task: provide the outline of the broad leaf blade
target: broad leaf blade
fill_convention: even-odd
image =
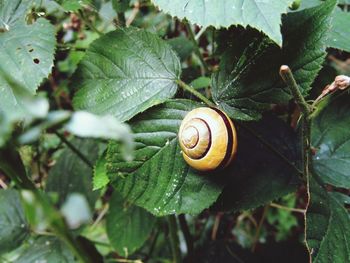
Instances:
[[[244,120],[259,119],[263,111],[271,108],[271,104],[286,103],[291,97],[288,90],[278,74],[281,65],[286,64],[290,66],[304,96],[307,94],[313,81],[321,67],[325,54],[325,47],[326,35],[332,11],[337,1],[331,0],[319,6],[286,15],[283,19],[282,31],[284,39],[284,44],[282,50],[265,37],[246,31],[240,33],[238,29],[234,30],[232,47],[227,49],[223,54],[219,72],[214,74],[212,78],[213,100],[233,118]]]
[[[215,210],[241,211],[258,207],[283,196],[296,190],[299,183],[298,175],[299,175],[298,169],[301,157],[296,134],[287,124],[273,116],[266,116],[260,122],[254,123],[244,123],[238,124],[238,150],[236,158],[230,166],[224,171],[227,181],[223,192],[214,206]]]
[[[328,99],[322,102],[318,110],[313,117],[312,126],[312,147],[314,148],[316,153],[313,159],[313,166],[315,171],[321,178],[324,182],[336,186],[346,188],[350,188],[350,134],[349,126],[350,122],[349,116],[350,112],[349,95],[342,93]]]
[[[11,250],[16,248],[25,240],[29,233],[29,228],[25,219],[23,208],[20,199],[18,192],[14,190],[0,190],[0,251],[0,255],[5,252],[9,252]]]
[[[20,100],[13,91],[13,83],[8,83],[6,76],[10,76],[27,89],[30,93],[34,94],[38,86],[42,81],[50,73],[53,66],[54,51],[56,42],[55,35],[55,29],[46,19],[40,18],[32,24],[26,24],[25,18],[24,14],[31,5],[31,1],[21,0],[23,1],[16,0],[12,1],[2,1],[0,7],[0,21],[2,21],[2,32],[0,32],[0,59],[2,62],[0,65],[1,76],[0,74],[1,110],[8,112],[21,110]]]
[[[74,85],[78,90],[75,95],[73,102],[76,109],[86,110],[96,114],[107,115],[112,115],[123,121],[127,120],[150,107],[163,102],[167,99],[172,97],[176,94],[177,87],[176,80],[180,77],[181,68],[179,60],[175,53],[166,43],[153,34],[146,31],[134,28],[120,29],[105,35],[92,43],[88,49],[85,56],[80,63],[74,77]]]
[[[276,1],[270,0],[266,1],[250,0],[241,1],[239,0],[222,0],[219,5],[217,1],[211,0],[207,1],[185,0],[152,0],[162,10],[181,19],[186,18],[193,23],[206,27],[210,26],[221,27],[228,27],[231,25],[241,25],[245,27],[248,25],[262,31],[266,34],[273,40],[280,45],[282,44],[282,37],[280,32],[281,14],[286,12],[288,7],[293,1],[289,0],[282,0]]]
[[[332,27],[328,38],[327,45],[327,46],[350,52],[350,36],[349,32],[350,24],[350,13],[348,12],[343,11],[339,8],[338,7],[334,13],[332,21]]]
[[[155,217],[143,209],[139,207],[128,204],[118,192],[114,192],[109,203],[110,207],[109,213],[107,217],[106,227],[109,240],[120,256],[127,257],[132,254],[143,245],[145,241],[149,238],[155,222]]]
[[[35,240],[34,243],[29,246],[19,257],[16,261],[16,263],[41,262],[76,262],[74,255],[70,251],[63,243],[56,238],[52,237],[40,237]]]
[[[311,254],[314,263],[320,263],[333,262],[335,263],[350,262],[350,242],[349,238],[350,234],[350,217],[348,212],[345,208],[343,203],[338,200],[332,195],[328,193],[323,186],[323,183],[317,178],[310,178],[310,192],[311,198],[306,217],[306,232],[307,242],[312,252]]]
[[[200,174],[190,168],[183,159],[177,139],[177,133],[181,122],[187,112],[194,108],[199,106],[199,104],[184,100],[174,100],[165,103],[159,107],[153,108],[137,117],[131,121],[130,125],[134,133],[135,147],[136,145],[135,158],[132,162],[127,162],[123,161],[119,151],[119,146],[113,143],[109,145],[107,157],[107,172],[111,178],[119,178],[113,183],[117,190],[129,201],[144,208],[154,214],[159,216],[168,214],[179,213],[189,213],[194,214],[199,213],[204,209],[209,207],[217,198],[221,192],[222,186],[217,180],[216,176]],[[121,178],[122,174],[126,176],[126,179]]]
[[[80,193],[87,197],[86,198],[91,208],[93,209],[98,193],[92,191],[92,169],[73,152],[67,147],[61,154],[54,167],[50,170],[47,182],[46,191],[59,193],[59,204],[63,204],[69,194],[76,193]],[[99,153],[99,147],[98,143],[91,140],[74,139],[71,143],[83,153],[87,157],[92,164],[96,161]]]

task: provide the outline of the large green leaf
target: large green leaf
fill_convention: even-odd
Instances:
[[[350,24],[350,13],[342,11],[340,8],[337,8],[333,16],[332,22],[332,26],[328,39],[327,44],[330,48],[331,47],[350,52],[350,36],[349,32]]]
[[[323,183],[316,177],[310,179],[310,188],[311,198],[306,217],[306,235],[308,245],[312,252],[311,254],[314,263],[329,263],[327,262],[337,263],[350,262],[350,239],[350,217],[348,212],[345,208],[343,203],[338,200],[334,195],[327,193],[326,189],[323,187]]]
[[[288,90],[278,74],[281,65],[286,64],[290,66],[299,85],[304,95],[307,94],[313,81],[321,67],[325,54],[325,42],[331,14],[336,2],[335,0],[330,0],[319,6],[290,14],[283,17],[282,33],[284,38],[284,44],[282,50],[264,37],[253,32],[234,30],[233,35],[228,34],[228,42],[232,35],[231,45],[223,54],[219,72],[214,74],[212,78],[213,100],[233,118],[245,120],[257,119],[261,117],[261,112],[268,109],[275,103],[285,103],[291,98]]]
[[[257,123],[242,123],[238,125],[238,148],[237,157],[227,169],[222,172],[226,175],[227,181],[224,190],[214,207],[215,210],[224,210],[237,211],[255,208],[296,190],[299,182],[298,176],[301,156],[296,134],[287,124],[275,117],[271,116],[267,116]]]
[[[215,0],[204,1],[190,0],[152,0],[162,10],[181,19],[186,18],[193,23],[206,27],[211,25],[217,27],[228,27],[231,25],[241,25],[245,27],[248,25],[262,31],[266,34],[273,40],[280,45],[282,44],[282,37],[280,32],[281,14],[286,12],[288,7],[293,1],[291,0],[281,0],[277,1],[269,0],[265,1],[251,0],[247,0],[243,1],[239,0],[222,0],[219,5]]]
[[[97,198],[98,193],[92,191],[92,169],[73,152],[67,147],[61,154],[54,167],[50,170],[47,182],[46,191],[59,193],[59,203],[63,204],[69,194],[76,193],[82,193],[87,199],[92,209]],[[99,153],[99,147],[98,143],[91,140],[74,139],[71,143],[84,154],[92,164],[96,161]]]
[[[130,125],[134,133],[134,139],[136,143],[135,159],[131,162],[125,162],[120,154],[118,144],[110,143],[107,155],[107,170],[110,177],[118,179],[113,184],[119,192],[129,201],[146,209],[156,215],[162,215],[176,213],[189,213],[194,214],[199,213],[204,209],[208,207],[216,200],[222,189],[222,185],[218,183],[216,178],[212,176],[201,174],[189,168],[183,159],[177,139],[177,133],[181,122],[187,112],[192,109],[199,106],[199,104],[186,100],[174,100],[165,103],[159,107],[154,108],[138,116],[131,121]],[[124,174],[125,178],[121,178]]]
[[[23,209],[18,192],[14,190],[0,190],[0,254],[4,253],[16,248],[24,241],[27,236],[29,232],[29,228],[25,219]]]
[[[321,103],[318,111],[314,114],[312,124],[312,145],[315,149],[316,153],[313,159],[313,166],[315,171],[322,179],[325,182],[339,187],[350,188],[350,129],[349,131],[350,123],[349,115],[350,113],[350,103],[349,105],[350,95],[342,93],[328,99]]]
[[[77,262],[74,257],[74,256],[66,246],[60,241],[54,237],[40,237],[35,240],[28,248],[23,251],[19,257],[15,262],[18,263],[44,262],[51,262],[70,263]]]
[[[83,109],[98,114],[110,114],[122,121],[126,120],[154,105],[161,103],[167,99],[173,97],[177,89],[176,81],[179,77],[181,70],[180,62],[174,51],[166,43],[153,34],[143,30],[134,28],[120,29],[105,35],[92,43],[86,52],[86,56],[81,61],[75,74],[73,84],[78,90],[75,95],[73,103],[76,109]]]
[[[51,71],[53,63],[55,44],[55,29],[46,19],[40,18],[31,24],[27,24],[25,18],[25,13],[31,5],[32,1],[24,0],[20,0],[6,1],[2,0],[0,3],[0,70],[0,90],[2,95],[0,101],[0,110],[8,112],[17,111],[21,110],[20,100],[13,91],[13,83],[9,82],[6,76],[10,76],[27,89],[30,93],[34,94],[38,86],[41,82]]]
[[[153,228],[156,218],[148,212],[141,208],[127,203],[119,193],[114,192],[109,203],[110,207],[109,213],[107,217],[106,227],[109,240],[120,256],[127,257],[132,254],[144,244],[144,243],[149,237]]]

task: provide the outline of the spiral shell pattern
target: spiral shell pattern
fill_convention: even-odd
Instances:
[[[197,170],[204,171],[210,171],[227,167],[227,166],[234,158],[237,148],[237,137],[235,128],[229,117],[221,110],[214,108],[201,107],[193,110],[187,114],[181,124],[179,132],[179,141],[185,161],[192,167]]]

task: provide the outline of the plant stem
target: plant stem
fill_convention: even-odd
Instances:
[[[308,116],[310,113],[310,107],[308,103],[305,100],[301,93],[293,75],[289,67],[285,65],[282,65],[280,69],[280,74],[282,78],[289,88],[296,102],[300,108],[301,111],[304,116]]]
[[[65,138],[65,136],[56,131],[54,133],[58,136],[63,143],[67,145],[67,147],[71,150],[87,165],[92,169],[93,169],[93,165],[84,154],[83,154],[71,143]]]
[[[186,20],[184,23],[190,39],[193,42],[194,46],[194,51],[197,56],[199,59],[205,72],[205,73],[210,71],[207,65],[201,52],[200,51],[199,46],[195,38],[194,32],[193,31],[190,25]]]
[[[306,212],[306,210],[304,209],[292,208],[284,206],[274,203],[270,203],[270,206],[276,208],[284,210],[291,212],[293,212],[305,214]]]
[[[309,167],[311,158],[311,154],[310,135],[311,137],[310,128],[310,113],[311,113],[309,104],[305,100],[301,93],[293,75],[289,67],[283,64],[280,69],[280,74],[282,78],[289,88],[293,96],[301,111],[302,115],[302,127],[301,131],[302,133],[303,167],[303,176],[306,182],[308,181],[309,171]]]
[[[266,205],[264,208],[263,213],[259,222],[254,239],[253,245],[251,251],[254,252],[256,248],[256,246],[259,240],[261,229],[264,221],[266,217],[267,212],[269,208],[269,205]]]
[[[173,255],[173,262],[176,263],[181,263],[182,261],[181,257],[181,253],[179,245],[180,244],[178,234],[178,229],[175,215],[170,215],[167,217],[168,221],[169,231],[170,235],[170,239],[171,247]]]
[[[216,105],[199,92],[192,87],[188,85],[181,80],[176,80],[177,84],[183,89],[189,92],[194,95],[209,106],[212,107],[216,107]]]
[[[187,247],[188,257],[191,261],[192,260],[194,248],[193,243],[193,239],[188,226],[185,215],[184,214],[180,214],[178,217],[179,223],[180,223],[180,227],[182,231],[185,238],[186,245]]]

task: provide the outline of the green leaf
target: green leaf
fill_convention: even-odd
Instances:
[[[76,262],[74,256],[67,247],[63,244],[57,238],[53,237],[40,237],[35,240],[34,243],[29,246],[19,257],[15,262],[17,263],[40,262]]]
[[[183,36],[179,36],[179,37],[172,38],[168,40],[167,41],[167,42],[174,50],[177,53],[181,60],[182,61],[186,60],[192,53],[194,49],[194,45],[192,41],[191,41],[187,38]]]
[[[214,210],[219,210],[240,211],[255,208],[283,196],[296,190],[299,183],[297,167],[299,167],[301,157],[296,134],[287,124],[273,116],[267,116],[259,122],[243,123],[237,125],[238,129],[238,150],[236,158],[233,162],[227,169],[223,171],[227,179],[226,185],[222,194],[214,206]],[[261,140],[265,141],[262,144]]]
[[[336,2],[331,0],[316,7],[298,12],[290,13],[283,18],[282,32],[284,39],[284,44],[282,50],[264,37],[254,32],[237,29],[233,31],[233,35],[224,32],[230,40],[227,45],[231,45],[221,57],[220,71],[212,75],[212,88],[214,101],[232,118],[244,120],[260,119],[262,112],[271,108],[271,104],[286,103],[291,97],[287,88],[278,73],[281,65],[286,64],[290,66],[303,94],[307,94],[313,81],[321,67],[325,56],[325,41],[331,14]]]
[[[56,42],[55,35],[55,28],[45,18],[40,18],[31,24],[27,24],[25,20],[25,14],[31,5],[31,1],[23,0],[14,0],[12,1],[1,1],[0,6],[0,59],[3,63],[0,64],[0,77],[1,97],[0,102],[2,111],[11,112],[21,110],[20,104],[20,100],[13,91],[13,83],[7,81],[9,76],[17,82],[24,86],[27,91],[34,95],[38,86],[42,81],[50,73],[53,66],[54,51]]]
[[[144,243],[149,237],[152,231],[156,218],[142,208],[128,204],[118,192],[114,192],[109,203],[110,207],[106,223],[107,234],[112,245],[121,256],[126,257],[132,254],[144,244]]]
[[[81,193],[86,197],[91,208],[93,208],[98,195],[98,193],[92,191],[92,169],[73,152],[67,147],[61,154],[54,167],[50,170],[47,182],[46,192],[55,192],[59,194],[59,204],[63,204],[70,193]],[[90,140],[75,139],[70,142],[86,156],[91,163],[95,162],[99,153],[99,146],[97,142]]]
[[[130,0],[112,0],[113,9],[118,13],[119,12],[124,12],[128,10],[130,4]]]
[[[120,154],[118,144],[112,142],[109,146],[107,154],[107,172],[111,179],[117,178],[114,184],[116,188],[128,201],[144,208],[157,216],[176,213],[185,213],[196,214],[207,208],[216,200],[222,189],[222,186],[214,176],[201,174],[189,168],[183,159],[177,139],[177,133],[181,122],[187,112],[200,105],[191,101],[185,100],[173,100],[167,102],[160,106],[149,110],[133,119],[130,123],[132,129],[136,147],[134,160],[130,162],[125,162]]]
[[[333,16],[332,23],[332,29],[331,27],[330,33],[328,37],[327,46],[350,52],[350,36],[348,33],[350,25],[350,13],[348,12],[343,11],[339,8],[336,8],[336,9]]]
[[[306,235],[308,245],[312,251],[311,255],[314,263],[320,263],[333,262],[335,263],[350,262],[350,239],[350,217],[348,212],[345,208],[343,203],[336,199],[333,195],[329,194],[323,186],[323,183],[315,176],[310,178],[310,188],[311,198],[306,217]]]
[[[201,76],[202,77],[199,77],[194,80],[190,83],[190,87],[191,86],[195,89],[201,89],[209,87],[211,83],[211,79],[210,78]]]
[[[21,243],[25,240],[29,233],[29,228],[25,219],[23,209],[18,192],[14,190],[0,190],[0,250],[0,254],[11,251],[21,245]]]
[[[89,0],[56,0],[63,8],[65,11],[74,12],[78,11],[78,10],[83,8],[83,5],[87,5],[91,4],[91,1]]]
[[[349,102],[350,96],[347,94],[341,93],[325,100],[320,104],[317,112],[313,115],[312,128],[312,146],[316,152],[313,158],[313,166],[315,171],[325,183],[331,184],[339,187],[350,188],[350,176],[349,172],[350,168],[350,132],[349,128],[350,122],[349,118],[350,110],[350,106]]]
[[[93,113],[105,115],[112,115],[123,121],[127,120],[150,107],[161,103],[175,95],[177,88],[176,80],[180,78],[181,68],[179,60],[174,51],[163,41],[155,35],[144,30],[133,28],[119,29],[103,36],[92,43],[86,52],[86,56],[82,60],[79,65],[75,75],[74,86],[78,88],[73,101],[75,108],[89,111]]]
[[[262,31],[266,34],[274,41],[280,45],[282,44],[282,37],[280,32],[281,14],[287,12],[288,6],[294,1],[290,0],[284,0],[276,1],[270,0],[266,1],[250,0],[241,1],[239,0],[224,0],[219,4],[215,1],[178,0],[169,1],[167,0],[152,0],[162,10],[181,19],[186,18],[191,22],[206,27],[210,26],[221,27],[228,27],[231,25],[241,25],[245,27],[248,25]]]
[[[106,157],[104,153],[97,161],[95,167],[94,166],[93,183],[93,190],[97,190],[102,188],[106,186],[110,181],[110,180],[107,174],[106,167]]]

